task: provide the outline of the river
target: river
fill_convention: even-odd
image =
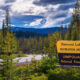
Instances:
[[[14,59],[14,61],[18,61],[18,63],[32,62],[31,61],[33,57],[34,59],[39,61],[40,60],[41,60],[43,56],[39,54],[37,55],[29,54],[31,55],[25,55],[25,57],[18,57]],[[3,60],[1,59],[0,59],[1,62]],[[45,55],[44,54],[44,56],[45,56]]]

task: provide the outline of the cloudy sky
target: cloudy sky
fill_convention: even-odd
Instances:
[[[2,21],[5,17],[5,10],[8,8],[10,12],[10,16],[11,22],[13,27],[18,27],[33,28],[46,28],[60,26],[62,24],[67,24],[65,25],[69,24],[69,23],[71,20],[73,9],[75,5],[75,1],[77,0],[0,0],[0,27],[1,29]]]

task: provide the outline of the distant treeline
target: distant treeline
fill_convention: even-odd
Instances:
[[[47,37],[49,35],[47,34],[40,34],[35,32],[27,31],[18,31],[14,32],[16,37],[19,38],[27,38],[34,37],[32,38],[37,37],[37,38],[40,37]]]

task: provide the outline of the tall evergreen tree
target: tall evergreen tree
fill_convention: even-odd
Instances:
[[[0,66],[2,66],[1,72],[0,73],[2,77],[2,80],[14,80],[13,78],[14,78],[13,73],[15,71],[13,70],[15,65],[13,64],[14,62],[13,60],[15,57],[14,55],[17,51],[18,50],[18,44],[17,44],[17,40],[16,37],[14,36],[14,33],[12,31],[9,31],[7,30],[9,28],[5,29],[4,21],[3,21],[3,25],[2,25],[2,33],[1,33],[2,35],[0,35],[0,37],[2,38],[1,40],[2,40],[2,44],[0,40],[0,50],[1,50],[1,53],[4,53],[1,55],[1,58],[4,61],[0,62],[0,63],[2,63],[2,64],[0,64]],[[7,23],[7,27],[9,26],[9,23],[7,17],[8,17],[8,13],[6,13],[7,16],[6,16],[6,23]],[[7,33],[5,34],[5,33]],[[3,36],[2,35],[3,35]],[[1,36],[2,36],[2,37]]]
[[[5,37],[5,23],[3,19],[2,28],[3,37]]]
[[[73,13],[72,24],[74,24],[74,26],[78,28],[76,28],[77,30],[77,34],[76,37],[77,35],[77,40],[80,40],[80,33],[79,35],[80,31],[80,0],[77,0]]]
[[[61,35],[63,41],[64,39],[64,29],[62,24],[61,29]]]
[[[14,63],[13,59],[16,57],[14,56],[18,49],[17,45],[17,41],[13,33],[8,31],[4,39],[4,43],[2,47],[1,46],[2,50],[3,51],[1,52],[5,54],[2,54],[1,59],[3,59],[2,66],[2,74],[3,80],[13,80],[13,74],[14,64],[12,63]]]
[[[7,30],[10,30],[10,25],[11,27],[10,20],[9,9],[7,9],[6,12],[6,19],[5,17],[6,26]]]

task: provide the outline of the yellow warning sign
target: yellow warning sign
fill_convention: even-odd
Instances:
[[[71,53],[76,54],[76,53],[80,54],[80,41],[58,41],[57,44],[57,49],[58,53]]]

